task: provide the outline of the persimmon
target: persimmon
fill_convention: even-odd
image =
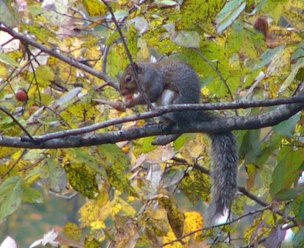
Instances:
[[[27,92],[23,89],[19,89],[15,92],[15,96],[18,101],[24,102],[28,100],[28,97]]]

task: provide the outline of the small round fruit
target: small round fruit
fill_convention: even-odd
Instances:
[[[18,101],[24,102],[28,100],[28,96],[25,90],[23,89],[18,89],[20,90],[16,91],[15,96]]]

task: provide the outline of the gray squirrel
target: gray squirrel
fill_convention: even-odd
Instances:
[[[200,88],[198,76],[194,70],[187,64],[181,61],[169,60],[165,60],[154,63],[145,63],[133,64],[137,73],[138,81],[141,85],[146,95],[152,103],[161,106],[173,104],[195,104],[200,102]],[[212,158],[211,174],[212,180],[212,200],[208,210],[208,218],[218,217],[224,214],[225,210],[230,208],[232,202],[237,190],[237,163],[238,159],[235,136],[230,132],[222,133],[207,133],[212,142],[211,154]],[[125,70],[120,80],[120,91],[121,95],[127,97],[123,108],[129,108],[141,104],[147,104],[144,96],[140,93],[136,83],[133,69],[130,64]],[[169,113],[162,116],[161,119],[165,126],[176,125],[180,127],[186,126],[191,121],[209,121],[214,120],[216,116],[206,111],[195,111],[189,110]],[[177,138],[180,134],[173,134],[171,135],[162,135],[157,137],[152,144],[161,145],[169,143]]]

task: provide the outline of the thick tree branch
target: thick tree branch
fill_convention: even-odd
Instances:
[[[258,101],[235,102],[229,103],[205,104],[198,105],[196,104],[172,105],[158,108],[157,110],[129,116],[122,118],[116,118],[99,123],[77,129],[61,131],[47,134],[36,137],[36,141],[43,142],[53,139],[58,138],[62,138],[75,135],[80,135],[98,130],[107,127],[128,122],[138,120],[146,119],[150,118],[157,117],[166,113],[178,110],[178,111],[189,110],[187,109],[206,110],[233,109],[234,108],[247,108],[257,106],[271,106],[278,105],[284,103],[295,103],[304,101],[304,96],[297,96],[295,97],[278,99],[274,99]]]
[[[65,56],[59,52],[56,48],[48,48],[48,47],[41,44],[40,44],[33,39],[25,35],[20,33],[5,25],[4,23],[0,22],[0,30],[5,32],[9,34],[13,37],[19,40],[24,43],[32,46],[66,63],[70,65],[86,72],[101,79],[102,79],[108,83],[108,84],[117,89],[118,87],[117,83],[111,82],[109,77],[103,73],[95,70],[88,66],[79,62],[74,58]]]
[[[109,143],[113,143],[156,135],[167,134],[193,132],[203,132],[207,133],[218,132],[222,132],[236,130],[256,129],[275,125],[289,118],[303,109],[304,105],[303,103],[296,103],[292,104],[281,106],[272,111],[255,116],[243,117],[218,118],[212,121],[196,123],[194,119],[193,122],[189,121],[189,126],[182,129],[176,126],[173,127],[169,130],[164,130],[161,125],[156,124],[137,128],[133,128],[125,130],[114,131],[93,135],[90,137],[74,136],[70,136],[63,138],[56,138],[42,142],[43,136],[38,137],[34,136],[35,142],[31,142],[27,137],[20,137],[16,138],[4,136],[0,137],[0,146],[14,147],[38,149],[43,149],[50,148],[50,149],[63,148],[89,146]],[[61,133],[67,133],[70,131],[65,131]],[[70,130],[71,133],[74,130]]]

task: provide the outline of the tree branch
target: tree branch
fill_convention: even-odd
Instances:
[[[105,81],[110,85],[118,90],[118,86],[115,82],[111,82],[109,77],[103,73],[95,70],[88,66],[79,62],[74,58],[70,57],[67,57],[63,55],[55,48],[49,48],[43,45],[38,43],[34,40],[33,39],[13,30],[13,29],[5,25],[4,23],[0,22],[0,30],[5,32],[9,34],[16,39],[20,40],[21,41],[26,44],[28,44],[62,61],[81,70],[82,70]]]
[[[81,129],[71,130],[59,132],[60,135],[66,138],[55,138],[57,133],[32,137],[36,141],[31,141],[26,137],[20,137],[16,138],[5,136],[0,137],[0,146],[42,149],[50,149],[76,147],[98,145],[108,143],[114,143],[122,141],[131,140],[156,135],[183,133],[189,132],[190,133],[200,132],[207,133],[217,132],[217,133],[236,130],[256,129],[275,125],[289,118],[303,109],[304,105],[303,103],[296,103],[292,104],[281,106],[272,111],[255,116],[243,117],[217,118],[211,121],[197,123],[195,120],[189,121],[189,125],[182,129],[176,126],[169,129],[163,129],[162,125],[158,124],[124,130],[114,131],[93,135],[89,137],[83,137],[78,135]],[[96,126],[100,126],[111,123],[119,123],[123,119],[116,119],[115,121],[111,120],[103,123],[95,124]],[[149,118],[157,113],[152,111],[140,115]],[[43,142],[43,139],[48,137],[48,135],[55,135],[50,139]],[[198,109],[205,107],[201,105],[195,106]],[[170,106],[175,111],[176,106]],[[135,116],[131,117],[125,117],[131,119]],[[187,108],[190,106],[185,106],[183,107]],[[167,109],[165,107],[160,109]]]
[[[173,105],[161,107],[153,111],[133,115],[122,118],[116,118],[99,123],[84,127],[75,129],[56,132],[43,135],[36,137],[36,141],[43,142],[53,139],[57,138],[61,138],[75,135],[79,135],[91,132],[107,127],[128,122],[133,121],[157,117],[166,113],[174,111],[181,111],[190,109],[201,110],[217,110],[221,109],[242,108],[248,108],[254,106],[271,106],[284,103],[304,102],[304,96],[297,96],[295,97],[278,99],[274,99],[258,101],[235,102],[229,103],[205,104],[197,105],[199,104],[193,104]]]

